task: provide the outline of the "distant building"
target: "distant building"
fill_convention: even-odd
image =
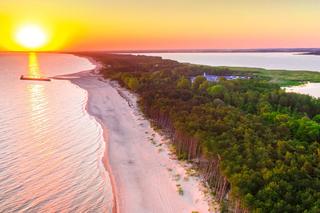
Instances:
[[[204,71],[203,76],[203,77],[207,79],[207,81],[212,81],[213,82],[218,81],[221,76],[211,75],[207,75]]]
[[[203,76],[205,78],[207,79],[205,80],[212,82],[216,82],[221,78],[225,78],[227,80],[245,79],[250,79],[250,77],[246,76],[235,76],[231,75],[227,76],[228,75],[223,76],[213,75],[207,75],[204,71]],[[196,77],[191,77],[191,81],[193,82]]]

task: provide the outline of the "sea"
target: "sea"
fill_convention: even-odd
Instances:
[[[105,148],[101,127],[97,121],[86,112],[87,92],[66,80],[52,80],[51,82],[27,81],[20,80],[21,75],[45,76],[50,77],[93,69],[95,65],[91,64],[87,59],[68,54],[38,54],[34,53],[12,54],[1,53],[0,58],[0,212],[111,212],[112,206],[112,192],[109,177],[103,165],[102,160]]]

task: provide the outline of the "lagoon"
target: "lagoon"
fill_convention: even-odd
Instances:
[[[205,65],[216,66],[248,67],[271,69],[283,70],[312,71],[320,71],[320,56],[314,55],[304,55],[301,53],[289,52],[283,53],[284,52],[280,53],[135,53],[136,55],[159,56],[163,57],[165,59],[170,59],[182,62]]]

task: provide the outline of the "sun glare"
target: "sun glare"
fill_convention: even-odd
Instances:
[[[29,26],[25,26],[19,29],[18,30],[16,33],[16,41],[21,45],[26,48],[35,49],[40,48],[47,43],[47,36],[44,31],[40,27],[31,25]]]

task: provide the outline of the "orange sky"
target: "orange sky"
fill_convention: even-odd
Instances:
[[[320,47],[320,0],[283,0],[279,1],[265,0],[196,0],[164,0],[160,1],[144,0],[121,0],[117,1],[105,0],[56,0],[52,1],[36,0],[12,0],[8,1],[0,1],[0,50],[20,50],[24,49],[14,40],[15,31],[26,24],[33,24],[41,26],[48,36],[49,43],[40,50],[121,50],[144,49],[186,49],[201,48],[205,49],[214,48],[262,48],[285,47]]]

